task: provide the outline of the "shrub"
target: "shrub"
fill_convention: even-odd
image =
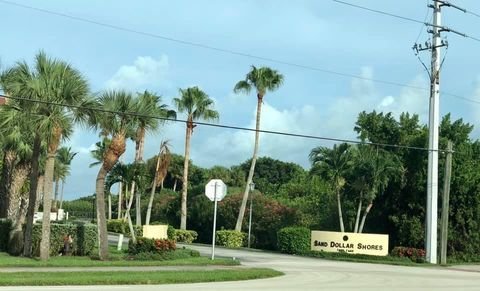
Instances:
[[[190,244],[197,239],[198,235],[197,232],[196,232],[192,230],[182,230],[176,229],[175,228],[173,237],[176,242],[180,242]],[[168,235],[168,231],[167,229],[167,233]]]
[[[128,222],[123,221],[123,219],[110,219],[112,220],[107,220],[107,231],[122,234],[129,236],[130,234],[129,225],[128,227]],[[142,226],[133,225],[135,236],[139,237],[143,236],[143,230]]]
[[[197,251],[188,249],[178,249],[174,251],[168,251],[156,253],[149,252],[139,253],[135,255],[129,257],[130,259],[147,261],[148,260],[169,260],[186,259],[194,257],[199,257],[200,255],[201,254]]]
[[[391,252],[391,256],[398,257],[404,257],[408,258],[414,262],[415,262],[421,263],[425,261],[426,252],[424,251],[426,250],[407,247],[394,247],[392,251]]]
[[[12,226],[11,221],[6,219],[0,219],[0,251],[7,251],[8,246],[9,234],[11,230]]]
[[[304,227],[287,227],[279,230],[277,234],[278,248],[281,252],[285,253],[294,254],[301,254],[309,251],[311,242],[311,233],[309,229]]]
[[[168,225],[167,232],[168,239],[175,239],[175,229],[172,225]]]
[[[72,254],[79,255],[91,255],[97,243],[97,229],[96,225],[79,223],[77,224],[51,224],[50,245],[50,255],[53,256],[58,255],[63,250],[64,244],[64,238],[70,234],[73,240],[72,247]],[[32,237],[32,254],[38,257],[42,231],[42,224],[35,224],[33,228]]]
[[[161,253],[167,251],[172,251],[176,249],[176,244],[174,240],[164,239],[158,239],[138,238],[136,242],[137,243],[133,243],[131,239],[129,242],[128,251],[130,255],[136,255],[140,253]]]
[[[233,230],[220,230],[216,232],[216,242],[217,244],[222,246],[234,248],[238,248],[242,247],[246,234],[245,233]]]

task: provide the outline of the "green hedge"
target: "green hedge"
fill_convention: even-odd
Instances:
[[[56,256],[62,252],[64,245],[64,238],[70,234],[73,240],[72,247],[72,254],[84,256],[93,254],[93,250],[97,244],[97,229],[96,225],[90,224],[76,223],[78,224],[51,224],[50,245],[50,256]],[[40,252],[40,245],[42,230],[42,224],[35,224],[33,228],[32,239],[32,252],[34,256],[38,256]]]
[[[245,239],[246,234],[245,233],[233,230],[220,230],[216,232],[216,243],[219,245],[232,248],[238,248],[242,247]]]
[[[107,220],[107,231],[122,234],[129,236],[130,234],[129,225],[128,227],[128,222],[126,222],[122,219],[110,219],[112,220]],[[133,225],[135,236],[139,237],[143,236],[143,230],[142,226],[139,226]]]
[[[308,228],[302,227],[288,227],[280,229],[277,233],[278,250],[283,253],[296,254],[302,254],[310,250],[311,238],[311,232]]]
[[[7,251],[8,246],[9,234],[12,228],[12,224],[10,220],[4,219],[0,219],[0,251]]]
[[[176,242],[178,242],[190,244],[197,239],[198,235],[199,234],[195,231],[191,230],[186,230],[174,229],[173,238]],[[167,229],[167,233],[168,235],[168,231]]]
[[[198,251],[187,249],[177,249],[173,251],[167,251],[159,253],[145,252],[147,253],[139,253],[135,255],[131,256],[129,256],[130,259],[147,261],[152,260],[158,261],[161,260],[171,260],[186,259],[194,257],[200,257],[200,253]]]
[[[142,237],[137,239],[135,244],[131,239],[129,242],[128,249],[128,253],[132,255],[136,255],[142,253],[162,253],[168,251],[172,251],[176,249],[176,244],[174,240],[164,239],[151,239]]]

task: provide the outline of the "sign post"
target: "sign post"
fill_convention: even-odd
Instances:
[[[205,187],[205,195],[212,201],[214,201],[214,210],[213,227],[212,242],[212,246],[211,259],[214,260],[215,254],[215,248],[216,228],[217,206],[217,202],[222,200],[226,196],[227,188],[226,184],[222,180],[218,179],[211,179]]]

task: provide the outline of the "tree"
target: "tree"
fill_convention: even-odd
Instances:
[[[131,94],[124,91],[105,91],[99,97],[97,106],[104,109],[109,112],[97,112],[90,114],[89,124],[94,128],[101,130],[102,134],[109,137],[110,142],[104,153],[102,165],[99,170],[96,181],[96,195],[97,217],[97,222],[99,237],[99,256],[102,261],[108,259],[108,238],[105,208],[105,177],[115,165],[118,161],[121,155],[125,152],[127,132],[132,129],[133,124],[133,117],[125,112],[131,112],[135,109],[134,105],[134,101]]]
[[[168,110],[168,106],[165,104],[161,104],[162,101],[161,96],[145,91],[137,96],[135,107],[135,111],[141,113],[141,115],[137,115],[134,120],[137,128],[133,137],[136,146],[135,155],[135,162],[139,163],[143,163],[145,137],[147,132],[153,132],[157,130],[161,122],[158,118],[154,118],[151,116],[167,118],[176,118],[176,112],[172,110]],[[136,225],[141,225],[141,205],[140,194],[137,190],[136,197]],[[135,185],[132,185],[132,191],[135,191]]]
[[[180,89],[180,97],[174,99],[174,103],[178,111],[187,114],[185,149],[184,166],[182,191],[181,206],[181,219],[180,228],[184,230],[186,229],[187,215],[187,201],[188,179],[188,170],[190,154],[190,140],[195,126],[194,121],[201,119],[206,120],[217,120],[219,116],[218,112],[213,109],[214,102],[207,94],[197,87],[192,87],[185,89]]]
[[[74,121],[82,116],[79,112],[73,111],[68,107],[57,106],[51,103],[60,103],[68,105],[83,105],[89,91],[86,79],[75,69],[64,61],[49,58],[45,53],[41,52],[36,55],[34,69],[30,68],[26,62],[19,62],[7,73],[8,84],[7,91],[13,95],[44,101],[40,103],[30,102],[25,100],[19,102],[20,107],[27,112],[32,113],[31,122],[37,124],[36,141],[33,148],[32,175],[34,180],[30,187],[36,188],[37,179],[35,163],[38,158],[41,140],[45,140],[47,145],[47,158],[45,168],[44,203],[44,217],[50,218],[51,199],[53,192],[53,177],[56,152],[62,139],[66,138],[72,133]],[[50,219],[43,219],[42,230],[42,237],[40,247],[40,257],[45,260],[49,258],[50,238]]]
[[[64,193],[64,187],[66,180],[66,179],[70,174],[70,167],[72,162],[74,158],[78,153],[72,151],[71,147],[62,147],[58,150],[57,155],[57,159],[62,166],[64,170],[63,174],[61,178],[62,182],[60,198],[59,203],[59,209],[63,209],[62,208]]]
[[[341,199],[341,189],[346,185],[345,175],[350,169],[352,165],[350,146],[345,143],[338,145],[334,145],[333,150],[326,147],[317,147],[312,150],[309,157],[312,164],[312,173],[320,175],[329,180],[336,195],[337,199],[338,218],[341,232],[345,231],[343,219]]]
[[[240,81],[234,86],[234,93],[243,92],[247,94],[254,88],[257,94],[257,102],[256,125],[255,142],[252,160],[246,183],[245,189],[236,224],[235,230],[241,231],[244,216],[249,193],[249,186],[252,182],[255,169],[255,164],[257,159],[259,144],[259,135],[261,115],[261,110],[265,94],[269,91],[271,92],[276,90],[283,84],[283,75],[279,74],[277,71],[267,67],[256,68],[255,66],[252,66],[251,71],[246,76],[245,80]]]
[[[158,186],[159,183],[163,190],[163,185],[170,163],[171,159],[171,155],[168,141],[163,141],[160,146],[159,154],[157,157],[157,162],[155,170],[155,173],[152,185],[150,198],[147,209],[145,225],[149,225],[150,223],[151,213],[155,194],[155,190]]]
[[[91,168],[100,165],[102,165],[104,156],[105,153],[110,144],[110,139],[104,136],[102,141],[96,143],[94,149],[90,151],[90,155],[95,161],[88,166]],[[119,186],[118,203],[118,219],[122,218],[121,217],[122,209],[122,184],[121,181]],[[108,219],[111,219],[112,215],[112,202],[111,193],[112,192],[108,191]]]

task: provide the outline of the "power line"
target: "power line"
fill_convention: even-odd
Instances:
[[[430,89],[392,81],[376,79],[361,76],[312,66],[299,64],[287,61],[266,57],[254,55],[238,51],[216,47],[200,43],[183,40],[153,33],[146,32],[129,28],[98,21],[80,17],[45,9],[22,4],[4,0],[0,0],[0,3],[6,4],[57,16],[104,27],[112,29],[145,36],[164,40],[181,44],[224,53],[254,59],[290,66],[339,76],[357,79],[401,87],[424,90],[428,91]]]
[[[474,37],[445,26],[439,26],[427,22],[423,22],[419,20],[412,18],[399,15],[387,12],[380,10],[374,9],[367,7],[358,5],[343,1],[337,0],[330,0],[332,1],[341,4],[349,6],[363,10],[384,15],[411,22],[425,24],[423,25],[441,29],[444,31],[451,32],[458,35],[462,36],[462,37],[471,39],[475,41],[480,42],[480,38]],[[442,3],[447,1],[445,1],[433,0],[435,1],[442,2]]]
[[[403,83],[385,80],[370,78],[358,75],[331,70],[322,68],[299,64],[287,61],[249,54],[243,52],[220,48],[203,44],[179,39],[157,34],[146,32],[106,23],[90,19],[75,16],[50,10],[13,2],[6,0],[0,0],[0,3],[18,7],[73,20],[100,26],[112,29],[135,34],[177,43],[188,46],[196,47],[208,50],[254,59],[265,61],[318,72],[345,77],[389,85],[393,86],[420,90],[429,92],[430,88],[422,87]],[[449,96],[469,102],[480,104],[480,100],[477,100],[446,92],[441,92],[442,95]],[[372,9],[342,1],[332,0],[339,3],[363,9],[388,15],[391,13],[382,13],[381,11]],[[413,19],[415,22],[424,24],[426,23]],[[405,18],[400,16],[399,16],[399,18]]]
[[[136,117],[142,117],[156,119],[164,121],[170,121],[184,123],[188,123],[188,120],[176,119],[154,115],[143,114],[136,112],[125,112],[110,110],[102,108],[94,108],[85,106],[65,104],[56,102],[19,97],[9,96],[0,94],[0,97],[16,100],[64,107],[78,109],[97,111],[111,114],[135,116]],[[262,133],[292,137],[302,138],[326,141],[341,142],[352,144],[370,145],[375,146],[391,148],[426,151],[430,150],[428,148],[391,144],[368,142],[338,138],[311,135],[277,131],[267,130],[258,130],[258,132]],[[193,124],[211,127],[230,129],[246,131],[252,132],[256,132],[256,129],[248,128],[244,127],[196,121]],[[431,151],[437,151],[442,153],[446,151],[442,149],[434,150],[432,149]]]

